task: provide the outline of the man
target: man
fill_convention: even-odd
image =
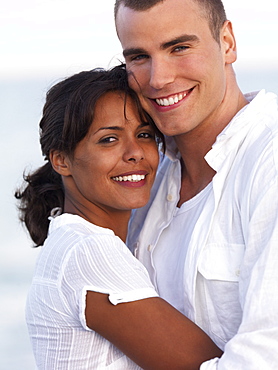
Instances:
[[[206,331],[214,341],[224,352],[223,357],[203,363],[201,369],[276,369],[278,362],[278,154],[278,122],[277,99],[274,94],[262,91],[257,94],[243,95],[238,86],[232,64],[236,61],[236,44],[231,22],[227,20],[221,0],[117,0],[115,6],[116,29],[123,48],[131,86],[138,92],[145,108],[154,119],[158,127],[167,137],[167,155],[163,158],[149,206],[136,212],[130,226],[129,245],[147,268],[159,294]]]

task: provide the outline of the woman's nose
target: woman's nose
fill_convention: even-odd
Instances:
[[[125,161],[137,163],[144,159],[144,151],[140,145],[137,143],[133,142],[127,144],[125,152],[123,157]]]

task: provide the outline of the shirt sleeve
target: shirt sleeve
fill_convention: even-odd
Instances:
[[[118,238],[113,235],[101,234],[80,239],[66,260],[61,281],[61,290],[63,293],[63,297],[72,313],[79,312],[79,318],[84,328],[90,330],[86,325],[85,314],[85,304],[87,291],[93,291],[105,294],[108,294],[109,301],[114,305],[125,302],[129,302],[152,297],[157,297],[158,295],[154,288],[144,267],[132,254],[123,242]]]

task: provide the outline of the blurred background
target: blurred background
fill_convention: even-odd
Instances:
[[[114,0],[89,1],[89,0],[13,0],[1,3],[0,26],[0,113],[1,187],[0,230],[1,234],[0,253],[0,370],[29,370],[35,368],[24,317],[25,298],[30,284],[36,258],[40,250],[32,248],[32,243],[18,220],[15,200],[13,196],[16,187],[21,185],[23,171],[35,169],[43,163],[38,142],[38,126],[46,91],[59,80],[82,70],[87,70],[96,67],[110,67],[122,60],[121,47],[114,30],[113,9]],[[256,91],[263,88],[278,94],[278,12],[275,0],[256,2],[249,0],[224,0],[227,15],[233,22],[238,48],[238,60],[234,65],[240,87],[245,92]]]

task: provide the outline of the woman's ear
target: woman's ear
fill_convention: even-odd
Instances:
[[[49,155],[49,158],[53,168],[56,172],[63,176],[69,176],[71,175],[70,166],[70,162],[68,156],[63,153],[63,152],[56,150],[52,150]]]
[[[232,24],[230,21],[226,21],[223,26],[220,35],[220,39],[224,54],[225,61],[227,64],[231,64],[235,62],[237,59],[237,54],[236,41],[234,36]]]

